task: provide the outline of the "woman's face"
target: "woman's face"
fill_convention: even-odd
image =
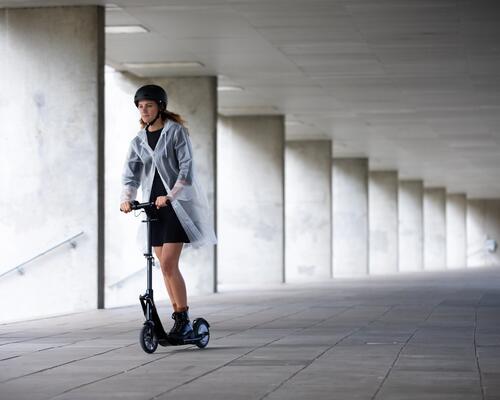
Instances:
[[[142,121],[147,124],[155,119],[159,111],[159,109],[158,105],[155,101],[149,100],[142,100],[138,102],[138,107],[141,117]]]

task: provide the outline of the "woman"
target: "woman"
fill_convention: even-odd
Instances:
[[[134,97],[134,102],[140,113],[140,123],[142,128],[131,142],[124,167],[122,178],[123,185],[120,210],[126,213],[131,212],[131,201],[135,200],[138,188],[142,185],[142,199],[154,202],[157,209],[157,222],[152,222],[152,245],[161,267],[166,288],[174,311],[171,317],[176,321],[169,334],[176,339],[184,339],[190,337],[193,331],[189,318],[186,286],[179,268],[179,259],[184,245],[198,247],[217,243],[206,197],[197,180],[194,171],[192,148],[188,132],[181,117],[167,110],[167,93],[158,85],[147,85],[138,89]]]

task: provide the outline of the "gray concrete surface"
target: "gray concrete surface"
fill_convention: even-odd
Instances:
[[[0,304],[6,304],[17,295],[20,286],[34,296],[23,296],[15,309],[7,307],[0,312],[0,321],[10,320],[16,315],[25,318],[45,316],[49,308],[54,314],[97,308],[98,289],[96,279],[103,261],[98,245],[102,244],[102,185],[99,161],[103,154],[103,130],[104,11],[100,6],[63,7],[0,9],[0,135],[2,142],[0,162],[0,180],[5,189],[0,197],[0,241],[4,243],[0,260],[0,274],[18,265],[79,233],[84,233],[75,240],[76,247],[64,246],[37,260],[37,267],[28,266],[21,282],[16,274],[10,274],[0,281]],[[21,123],[23,134],[12,134],[18,131]],[[58,301],[62,295],[66,298],[65,302]]]
[[[398,241],[399,271],[404,272],[411,272],[423,270],[423,181],[419,180],[401,180],[399,184],[398,201],[399,234]]]
[[[488,251],[487,245],[487,241],[494,240],[497,244],[500,243],[500,199],[467,199],[467,206],[466,222],[467,226],[467,266],[470,268],[485,266],[500,265],[500,252],[498,249],[494,252]]]
[[[447,194],[446,203],[446,213],[445,217],[446,223],[446,254],[447,268],[450,269],[462,268],[467,262],[467,232],[466,219],[467,199],[465,194]]]
[[[333,277],[356,277],[368,275],[369,234],[368,228],[368,160],[364,158],[334,158],[332,165],[332,241]]]
[[[369,171],[368,209],[369,243],[369,274],[373,275],[378,274],[389,274],[398,272],[398,226],[398,176],[397,171]]]
[[[330,281],[319,284],[289,284],[255,292],[240,291],[193,298],[191,304],[193,315],[204,315],[212,323],[212,339],[204,351],[193,347],[160,347],[154,355],[147,355],[140,349],[137,339],[142,317],[138,306],[88,312],[24,322],[0,325],[0,396],[1,400],[38,399],[215,399],[432,399],[467,400],[500,398],[500,271],[497,267],[470,270],[456,270]],[[166,323],[168,311],[164,303],[159,307]]]
[[[331,238],[332,226],[332,142],[323,140],[309,141],[287,141],[285,147],[285,233],[284,237],[285,247],[285,281],[294,283],[320,281],[331,278],[332,274],[332,242]]]
[[[217,281],[220,287],[282,283],[284,279],[284,174],[285,134],[284,117],[280,115],[256,115],[254,116],[222,116],[218,117],[217,135],[217,232],[219,241],[217,247]],[[296,190],[302,190],[304,186],[298,185]]]
[[[424,270],[441,270],[446,269],[446,188],[424,188],[423,207],[423,211],[424,265]]]

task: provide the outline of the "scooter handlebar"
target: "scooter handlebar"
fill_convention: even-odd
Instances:
[[[155,205],[155,202],[149,202],[139,203],[139,202],[135,200],[131,202],[131,206],[132,210],[138,210],[147,208],[152,207]]]

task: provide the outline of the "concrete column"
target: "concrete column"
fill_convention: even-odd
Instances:
[[[333,191],[332,205],[333,209],[333,277],[351,277],[367,275],[368,271],[368,160],[363,158],[340,159],[333,159],[332,187]]]
[[[442,270],[446,269],[446,190],[443,188],[424,188],[424,206],[423,210],[424,232],[424,270]]]
[[[118,211],[119,197],[121,189],[121,172],[127,148],[131,140],[140,129],[138,112],[133,102],[134,92],[142,85],[152,83],[162,86],[168,93],[168,109],[181,115],[186,121],[193,147],[196,172],[206,192],[215,217],[215,151],[217,96],[216,89],[217,83],[215,77],[185,77],[144,79],[114,71],[107,71],[106,76],[106,220],[106,247],[107,251],[106,262],[106,306],[117,306],[133,303],[139,291],[143,290],[145,286],[144,258],[136,242],[137,228],[142,218],[134,218],[131,214],[125,215]],[[188,296],[214,292],[215,282],[215,250],[212,246],[198,249],[185,249],[181,255],[180,266],[187,285]],[[156,299],[168,299],[161,273],[157,268],[153,281]],[[135,275],[131,275],[137,271],[142,271]]]
[[[500,265],[500,251],[498,247],[500,243],[500,199],[467,199],[467,206],[467,267],[497,266]]]
[[[285,272],[285,281],[292,282],[323,280],[331,278],[331,159],[331,141],[291,141],[286,143],[285,156]]]
[[[104,10],[100,6],[75,7],[0,9],[0,109],[2,148],[0,160],[0,179],[5,190],[0,198],[0,239],[2,246],[0,274],[81,232],[71,247],[68,243],[56,248],[25,266],[23,276],[15,272],[0,278],[0,302],[4,305],[11,304],[16,306],[2,308],[0,320],[24,319],[96,308],[102,301],[103,241],[103,183],[102,176],[103,152]]]
[[[177,112],[186,119],[192,142],[195,160],[196,172],[206,192],[215,224],[216,212],[216,143],[217,121],[217,77],[185,77],[183,78],[172,78],[156,81],[166,89],[169,96],[169,108]],[[196,250],[190,249],[183,253],[180,261],[183,274],[187,284],[188,294],[213,293],[216,289],[216,267],[215,246],[201,248]]]
[[[399,271],[404,272],[419,271],[423,269],[423,182],[418,180],[403,180],[399,182],[398,203],[399,229],[398,251],[399,257]]]
[[[222,290],[232,286],[258,285],[283,282],[284,268],[284,145],[284,118],[280,116],[236,116],[236,117],[219,117],[217,154],[218,166],[217,182],[218,198],[218,223],[219,238],[218,253],[218,280]],[[299,183],[296,187],[298,195],[305,187]]]
[[[465,194],[448,194],[446,201],[446,250],[447,268],[451,269],[458,268],[465,268],[466,264],[466,256],[467,250],[466,239],[466,205],[467,203]]]
[[[371,171],[369,174],[369,274],[385,274],[396,273],[398,270],[398,174],[394,171]]]

